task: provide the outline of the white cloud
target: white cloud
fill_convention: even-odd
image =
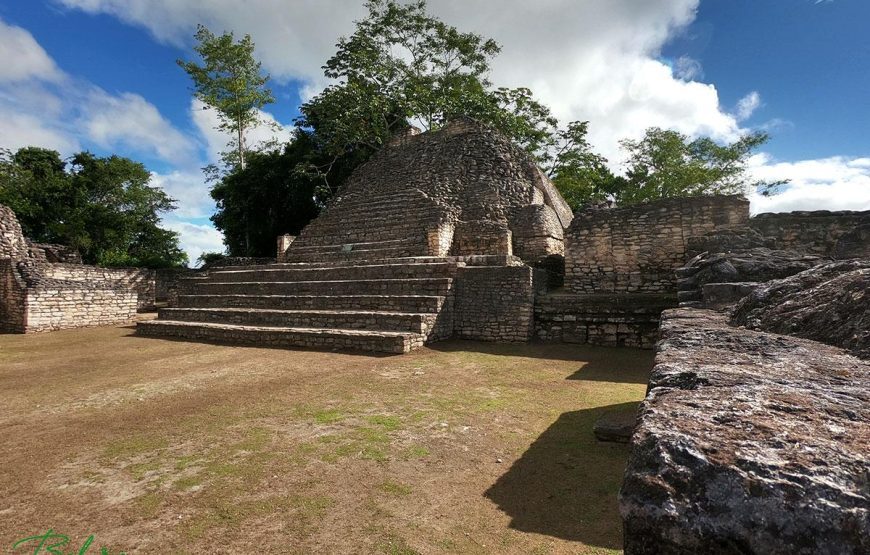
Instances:
[[[690,81],[703,78],[703,69],[701,63],[697,60],[686,55],[682,55],[674,64],[674,73],[677,78],[686,81]]]
[[[210,225],[200,225],[184,221],[167,219],[162,222],[163,227],[179,233],[181,248],[187,253],[190,265],[194,266],[198,257],[205,252],[224,252],[225,248],[223,244],[223,235]]]
[[[200,218],[208,216],[213,212],[215,203],[209,194],[209,187],[200,171],[175,171],[164,173],[151,172],[151,185],[162,189],[171,197],[177,200],[178,207],[173,213],[174,217],[189,218]]]
[[[749,119],[758,108],[762,105],[761,96],[757,91],[752,91],[738,101],[735,116],[737,120],[741,122]]]
[[[0,65],[0,82],[18,82],[33,79],[38,79],[50,81],[60,81],[64,76],[51,58],[37,42],[29,32],[22,28],[8,24],[0,20]]]
[[[674,34],[694,20],[699,0],[544,0],[493,0],[487,1],[441,0],[429,3],[429,10],[455,26],[496,38],[503,46],[503,53],[495,60],[492,78],[498,86],[528,86],[564,120],[590,120],[590,141],[608,157],[617,157],[619,138],[637,138],[650,125],[670,127],[691,135],[707,134],[719,139],[735,139],[740,132],[739,121],[721,108],[715,86],[689,80],[688,57],[677,73],[657,58],[662,47]],[[336,39],[353,31],[353,20],[365,15],[361,0],[330,0],[295,2],[291,10],[284,0],[214,0],[207,3],[189,0],[57,0],[67,6],[93,13],[107,13],[149,30],[159,40],[176,45],[190,44],[197,23],[202,23],[216,31],[229,30],[251,34],[257,45],[257,55],[276,79],[300,79],[302,96],[307,99],[324,85],[321,66],[333,52]]]
[[[226,150],[228,142],[231,138],[228,134],[217,129],[219,121],[217,112],[197,99],[192,99],[190,109],[191,117],[200,134],[205,141],[210,163],[217,163],[220,159],[220,153]],[[273,140],[277,140],[279,144],[289,142],[292,138],[292,127],[280,124],[271,113],[258,110],[259,124],[246,132],[246,144],[251,147],[268,143]]]
[[[87,95],[82,107],[83,113],[80,121],[87,137],[102,148],[110,149],[121,145],[140,152],[145,152],[158,158],[179,165],[188,165],[196,160],[196,145],[190,138],[179,131],[161,114],[155,106],[139,95],[131,93],[122,93],[116,96],[111,95],[100,89],[93,88]]]
[[[37,145],[63,153],[68,154],[80,149],[80,144],[77,139],[51,123],[33,115],[19,112],[5,105],[0,100],[0,147],[9,149],[13,151],[23,147]]]
[[[787,178],[791,181],[779,194],[768,197],[755,193],[750,195],[752,213],[771,212],[783,212],[801,210],[870,210],[870,158],[854,158],[838,157],[792,162],[776,162],[767,155],[762,154],[752,157],[750,170],[754,178],[773,181]]]

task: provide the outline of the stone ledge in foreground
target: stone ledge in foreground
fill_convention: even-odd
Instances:
[[[663,313],[655,367],[652,373],[647,398],[642,402],[620,498],[627,554],[752,553],[767,554],[870,553],[870,365],[837,348],[807,340],[728,326],[725,315],[706,310],[676,309]]]

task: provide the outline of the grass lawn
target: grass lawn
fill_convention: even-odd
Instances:
[[[591,425],[603,411],[627,407],[643,398],[653,354],[649,351],[546,344],[506,345],[451,341],[399,356],[246,348],[140,338],[127,326],[26,335],[0,335],[0,547],[8,552],[16,541],[51,531],[69,537],[64,553],[76,553],[92,534],[91,554],[104,545],[110,553],[613,553],[622,547],[616,497],[629,448],[595,441]],[[12,553],[33,553],[40,540],[31,540]]]

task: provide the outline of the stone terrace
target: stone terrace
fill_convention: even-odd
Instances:
[[[220,268],[210,271],[206,276],[182,279],[178,288],[178,307],[161,309],[158,320],[138,323],[138,334],[284,347],[347,348],[403,354],[429,340],[442,339],[452,333],[452,285],[458,266],[456,262],[441,258],[409,258],[400,260],[318,263],[287,263],[259,266]]]

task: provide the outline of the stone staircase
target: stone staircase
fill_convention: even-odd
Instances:
[[[139,322],[136,329],[139,335],[279,347],[303,347],[405,353],[428,342],[446,338],[452,331],[452,287],[458,263],[449,259],[428,257],[370,260],[336,260],[329,262],[301,262],[211,269],[205,276],[182,279],[179,283],[177,307],[161,309],[157,320]]]
[[[428,231],[435,228],[448,217],[446,209],[416,188],[387,194],[350,194],[337,199],[327,210],[305,228],[300,235],[291,245],[285,256],[286,262],[318,262],[364,260],[425,256],[428,252]]]

